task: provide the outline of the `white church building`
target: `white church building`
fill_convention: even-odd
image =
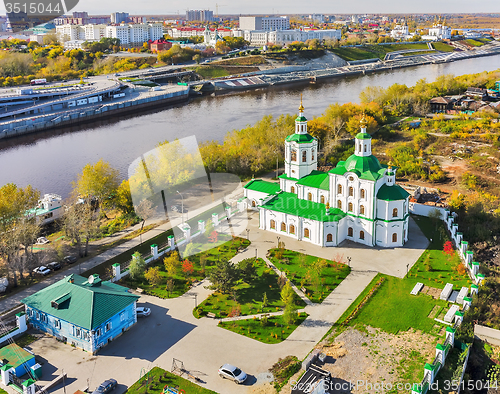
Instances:
[[[287,236],[299,240],[322,246],[336,246],[346,239],[369,246],[392,247],[401,247],[408,240],[409,202],[409,195],[403,188],[396,184],[395,177],[396,170],[380,164],[377,158],[371,153],[371,136],[366,131],[366,122],[364,118],[361,122],[361,132],[355,136],[355,153],[345,161],[340,161],[336,167],[327,172],[317,171],[318,141],[307,132],[307,121],[303,113],[304,109],[301,102],[298,116],[295,122],[295,133],[285,138],[285,173],[281,175],[279,184],[261,180],[253,179],[244,186],[244,196],[249,207],[259,211],[259,228],[274,233],[278,236]]]

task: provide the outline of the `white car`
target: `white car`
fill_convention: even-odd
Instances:
[[[46,244],[50,242],[46,237],[38,237],[36,243],[37,245],[41,245]]]
[[[218,373],[221,378],[226,378],[234,381],[238,384],[240,384],[244,383],[247,378],[247,374],[238,368],[230,364],[225,364],[219,368]]]
[[[43,275],[48,275],[51,271],[48,267],[44,266],[39,266],[41,267],[35,267],[37,268],[33,269],[33,273]]]
[[[146,317],[150,315],[151,314],[151,310],[150,308],[142,307],[136,307],[136,313],[137,317]]]

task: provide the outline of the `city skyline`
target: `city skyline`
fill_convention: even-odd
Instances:
[[[423,0],[417,3],[403,2],[392,0],[375,3],[369,0],[357,0],[348,3],[334,4],[325,0],[317,0],[305,3],[297,1],[291,2],[284,0],[276,0],[270,4],[262,0],[257,0],[250,3],[246,2],[235,2],[219,6],[219,14],[299,14],[317,13],[332,14],[407,13],[500,13],[500,6],[497,0],[485,0],[479,3],[473,3],[463,0],[443,0],[439,2],[428,0]],[[177,0],[166,3],[153,0],[139,3],[130,1],[109,0],[104,6],[99,0],[80,0],[78,4],[72,11],[86,11],[90,14],[98,15],[121,11],[136,15],[148,14],[169,15],[178,14],[184,17],[187,9],[208,9],[216,12],[216,2],[201,0],[192,0],[188,2]],[[5,6],[1,2],[0,13],[5,15]]]

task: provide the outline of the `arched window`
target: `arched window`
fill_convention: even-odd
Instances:
[[[354,194],[354,192],[353,187],[349,187],[349,196],[353,196]]]
[[[360,208],[360,214],[363,215],[365,214],[365,209],[364,205],[361,205]]]
[[[276,224],[275,220],[271,220],[270,223],[270,227],[271,229],[275,229],[276,228]]]
[[[252,202],[252,207],[256,207],[256,203],[253,199]]]
[[[363,241],[365,236],[364,231],[360,231],[359,239],[360,237],[361,241],[362,239]]]
[[[315,151],[313,148],[312,152],[312,156],[311,158],[314,162],[315,158]]]
[[[397,233],[393,233],[392,236],[392,242],[397,242]]]
[[[307,151],[304,150],[302,153],[302,162],[306,162],[307,160]]]
[[[337,189],[337,193],[340,194],[342,194],[342,185],[339,184]]]
[[[326,241],[328,242],[332,242],[333,240],[332,234],[327,234],[327,236]]]
[[[310,193],[308,193],[308,200],[311,201],[312,201],[312,194]]]
[[[341,200],[338,200],[337,203],[337,207],[340,209],[342,209],[342,204]]]
[[[325,199],[323,195],[320,197],[320,201],[323,205],[325,203]]]
[[[360,194],[360,198],[363,199],[365,198],[365,189],[361,189]]]
[[[364,152],[367,152],[367,147],[368,146],[364,145]]]
[[[291,154],[291,161],[297,161],[297,151],[294,149],[292,149]]]
[[[305,238],[309,238],[310,237],[310,233],[308,228],[305,228],[304,231],[304,236]]]
[[[348,211],[351,212],[353,211],[353,205],[354,204],[350,203],[348,205]]]
[[[353,229],[354,228],[350,227],[348,229],[348,236],[352,237],[353,235]]]
[[[295,187],[293,186],[291,186],[291,193],[295,193]]]
[[[295,227],[294,225],[290,225],[289,228],[289,233],[291,234],[295,234]]]
[[[397,217],[398,215],[398,210],[399,209],[395,208],[394,207],[392,215],[393,217]]]
[[[283,221],[281,224],[281,231],[286,231],[286,225]]]

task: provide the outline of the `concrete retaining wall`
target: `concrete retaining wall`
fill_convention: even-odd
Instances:
[[[437,210],[441,213],[441,218],[443,221],[445,212],[445,208],[432,206],[413,202],[409,202],[409,208],[410,212],[417,215],[429,217],[430,212]]]
[[[475,324],[474,329],[474,333],[475,337],[487,342],[496,346],[500,346],[500,330],[494,329],[484,326],[477,324]]]

